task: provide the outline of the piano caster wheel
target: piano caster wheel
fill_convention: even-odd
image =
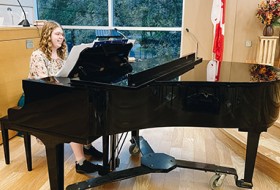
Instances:
[[[138,155],[140,151],[140,150],[136,144],[131,144],[129,148],[129,153],[132,155]]]
[[[220,187],[222,186],[224,179],[226,176],[226,174],[223,174],[217,173],[213,176],[212,176],[209,183],[212,190],[216,190]]]

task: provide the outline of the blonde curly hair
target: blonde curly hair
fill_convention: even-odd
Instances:
[[[41,51],[46,55],[47,59],[51,60],[52,48],[51,35],[54,29],[55,29],[58,27],[63,28],[57,22],[53,21],[49,21],[45,22],[43,27],[42,29],[40,41],[39,46]],[[62,59],[64,60],[66,59],[67,51],[67,46],[64,38],[62,45],[57,51],[58,56]]]

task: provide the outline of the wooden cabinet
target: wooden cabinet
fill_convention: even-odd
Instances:
[[[29,28],[21,27],[4,27],[0,29],[0,117],[7,115],[7,110],[8,108],[16,106],[19,99],[22,93],[22,79],[27,78],[29,70],[29,64],[31,53],[38,47],[39,41],[39,30],[34,27],[27,27]],[[2,142],[2,137],[0,133],[0,145]]]

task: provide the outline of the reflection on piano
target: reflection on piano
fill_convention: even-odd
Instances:
[[[103,136],[104,167],[109,167],[109,136],[124,132],[133,131],[133,143],[141,149],[142,157],[141,166],[117,172],[111,172],[104,176],[69,185],[66,189],[86,189],[109,182],[154,172],[168,172],[177,167],[189,168],[218,173],[213,179],[213,187],[218,186],[216,182],[226,174],[234,175],[237,187],[252,188],[252,180],[260,133],[266,131],[278,118],[280,103],[280,80],[261,82],[250,81],[250,65],[243,63],[235,63],[223,62],[221,82],[206,82],[206,71],[203,77],[207,62],[197,58],[192,54],[178,59],[165,58],[153,59],[141,62],[132,63],[132,72],[119,80],[114,82],[110,82],[65,78],[45,78],[41,80],[23,80],[23,87],[26,99],[25,105],[21,110],[9,109],[8,113],[9,121],[20,128],[20,130],[29,132],[42,140],[46,147],[50,185],[52,190],[64,189],[64,148],[63,144],[68,142],[89,143],[98,138]],[[139,137],[137,130],[155,127],[167,127],[170,126],[186,127],[190,126],[220,128],[237,128],[248,133],[244,179],[238,179],[236,169],[204,163],[177,160],[171,156],[159,153],[155,153],[143,137]],[[186,72],[190,79],[186,81],[172,80]],[[242,77],[235,71],[244,71]]]

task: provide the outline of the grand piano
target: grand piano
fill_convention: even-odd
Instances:
[[[8,116],[10,124],[17,126],[22,131],[26,131],[42,140],[46,149],[50,186],[52,190],[60,190],[64,188],[64,143],[75,142],[87,144],[102,136],[104,153],[103,166],[108,171],[106,175],[69,185],[67,190],[92,188],[110,182],[154,172],[168,172],[177,167],[196,169],[215,173],[211,187],[218,187],[226,174],[234,175],[237,187],[253,188],[252,181],[260,133],[265,132],[275,122],[278,117],[280,105],[280,87],[279,70],[274,67],[242,63],[223,62],[220,79],[218,82],[206,82],[206,75],[207,61],[203,61],[192,54],[178,58],[170,56],[139,61],[129,64],[127,60],[128,53],[120,54],[115,52],[111,49],[106,55],[115,57],[110,62],[116,65],[107,68],[104,62],[95,63],[93,59],[82,59],[82,52],[80,62],[69,77],[50,77],[37,80],[23,80],[23,88],[25,95],[25,105],[20,109],[8,109]],[[192,161],[178,160],[171,156],[161,153],[155,153],[144,138],[139,136],[138,130],[144,129],[169,126],[188,127],[235,128],[248,133],[245,166],[244,179],[239,179],[235,169],[222,166]],[[112,160],[109,156],[109,140],[111,136],[132,131],[131,145],[139,148],[142,155],[140,166],[119,171],[113,171],[109,168]],[[100,72],[110,70],[105,76],[99,75],[95,78],[92,72]],[[185,72],[188,80],[182,81],[177,79]],[[89,50],[84,58],[93,56],[92,51],[96,50]],[[80,73],[79,78],[74,78],[74,72]],[[268,72],[259,72],[263,68]],[[96,66],[87,68],[88,64]]]

